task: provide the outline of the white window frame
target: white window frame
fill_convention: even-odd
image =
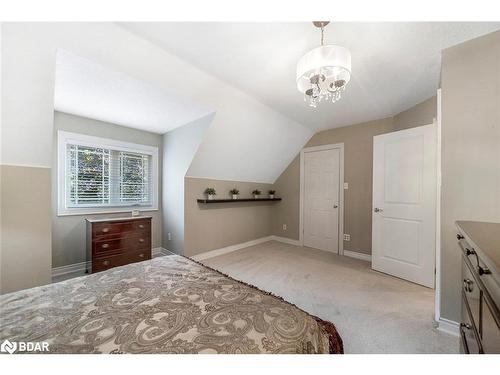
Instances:
[[[135,209],[142,211],[153,211],[158,210],[158,178],[159,172],[158,165],[158,147],[132,143],[64,131],[59,130],[58,133],[58,147],[57,152],[58,168],[58,189],[57,193],[58,207],[57,216],[96,214],[103,214],[110,213],[129,212]],[[114,150],[151,155],[152,204],[147,206],[134,204],[123,206],[93,207],[78,207],[74,208],[66,206],[66,197],[67,191],[66,186],[67,144],[76,144],[89,147],[110,148]]]

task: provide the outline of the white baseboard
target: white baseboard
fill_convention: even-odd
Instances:
[[[458,337],[459,335],[459,328],[460,326],[458,322],[452,321],[441,317],[437,323],[438,324],[437,328],[438,330]]]
[[[164,255],[175,255],[175,253],[169,250],[162,247],[152,248],[152,257]]]
[[[229,246],[222,248],[206,252],[196,255],[189,257],[194,260],[199,261],[225,254],[235,251],[262,243],[267,242],[272,240],[272,236],[267,236],[261,238],[246,242]]]
[[[233,245],[226,247],[202,253],[191,257],[194,260],[199,261],[222,255],[235,251],[266,242],[274,240],[280,242],[296,246],[301,246],[300,241],[278,236],[272,235],[254,240],[238,244]],[[344,250],[344,255],[369,262],[371,262],[371,255],[352,251]]]
[[[79,262],[81,263],[76,263],[74,264],[57,267],[52,268],[52,278],[72,273],[84,273],[87,268],[87,262]],[[89,261],[89,265],[90,267],[90,263]]]
[[[90,268],[90,261],[87,268],[87,261],[58,267],[52,268],[52,278],[57,277],[68,274],[75,273],[83,273],[88,268]],[[163,255],[168,255],[175,254],[170,251],[162,247],[152,248],[152,257]]]
[[[357,252],[346,250],[344,250],[343,253],[344,256],[346,256],[362,260],[369,262],[371,262],[371,255]]]
[[[166,249],[167,248],[162,248],[162,251],[163,255],[178,255],[178,253],[172,250]]]
[[[288,244],[297,246],[301,246],[300,242],[299,240],[295,240],[284,237],[272,235],[271,237],[270,235],[271,239],[272,240]]]

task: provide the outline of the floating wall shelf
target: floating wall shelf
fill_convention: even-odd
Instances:
[[[242,198],[240,199],[211,199],[213,200],[205,199],[197,199],[198,204],[199,203],[205,204],[220,203],[227,203],[248,202],[252,202],[273,201],[280,201],[283,199],[281,198]]]

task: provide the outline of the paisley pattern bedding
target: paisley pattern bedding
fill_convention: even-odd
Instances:
[[[342,353],[342,342],[332,324],[312,316],[279,298],[233,279],[184,257],[173,255],[153,259],[66,281],[0,296],[0,340],[41,342],[48,341],[50,353]]]

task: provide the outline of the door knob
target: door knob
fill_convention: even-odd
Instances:
[[[338,206],[339,205],[335,204],[334,203],[333,208],[338,208]]]
[[[377,212],[382,212],[383,210],[383,209],[375,207],[374,210],[374,212],[379,213]]]

